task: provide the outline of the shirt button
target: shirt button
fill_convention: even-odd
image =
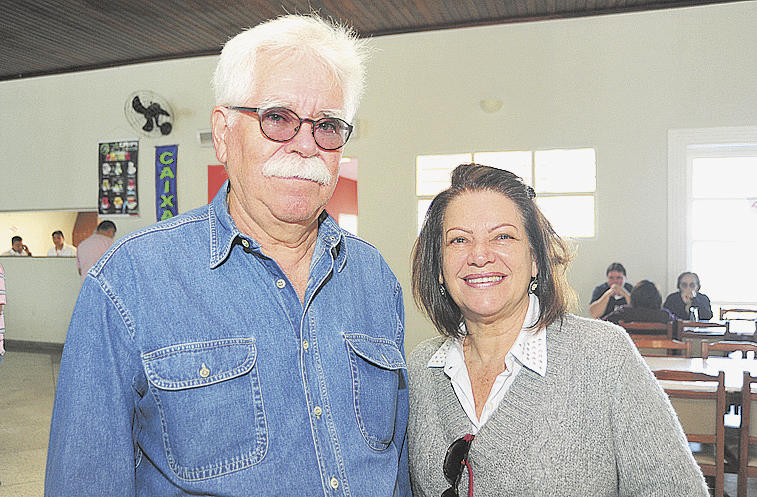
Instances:
[[[246,239],[242,239],[241,243],[245,248],[249,248],[250,244],[248,240]]]
[[[338,489],[339,485],[339,482],[336,477],[332,477],[330,481],[330,483],[331,487],[335,490]]]
[[[320,417],[322,414],[322,410],[320,406],[316,406],[313,411],[317,418],[321,418]]]
[[[329,240],[333,242],[334,241],[336,240],[336,237],[332,235],[332,236],[329,237]],[[331,480],[334,481],[336,480]]]
[[[206,378],[210,375],[210,371],[204,363],[203,363],[199,372],[200,376],[204,378]]]
[[[276,285],[279,289],[283,289],[286,285],[286,283],[284,279],[279,279],[276,281]]]
[[[304,350],[308,350],[309,346],[309,342],[307,340],[303,340],[303,341],[302,345]]]

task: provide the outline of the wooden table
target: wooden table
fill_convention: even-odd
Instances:
[[[735,327],[731,330],[728,322],[711,322],[713,323],[700,322],[695,324],[682,320],[678,334],[680,339],[692,342],[692,355],[701,357],[701,343],[704,341],[722,341],[726,340],[735,341],[757,341],[754,330]]]
[[[697,358],[671,357],[643,357],[651,370],[671,370],[686,371],[716,375],[723,370],[725,374],[725,384],[726,392],[730,394],[740,393],[742,388],[744,371],[749,371],[753,376],[757,376],[757,359],[735,359],[728,357],[711,357],[707,359]]]

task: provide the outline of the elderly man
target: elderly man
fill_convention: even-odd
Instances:
[[[57,230],[52,233],[52,238],[54,246],[50,248],[47,254],[48,257],[72,257],[76,255],[76,249],[71,245],[65,243],[65,239],[61,230]]]
[[[210,204],[127,236],[88,272],[72,319],[62,359],[47,462],[46,495],[243,496],[409,496],[405,437],[408,407],[402,298],[399,283],[374,247],[343,230],[323,211],[337,180],[341,148],[348,139],[363,81],[362,48],[352,34],[312,16],[286,16],[243,32],[225,45],[215,75],[216,104],[211,117],[216,156],[226,165],[230,180]]]
[[[22,237],[16,235],[12,237],[11,242],[11,249],[0,255],[7,256],[30,256],[32,255],[30,251],[27,246],[23,242]]]

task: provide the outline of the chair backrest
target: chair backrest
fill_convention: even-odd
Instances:
[[[757,309],[741,308],[733,308],[721,307],[719,311],[719,320],[737,319],[757,320]]]
[[[654,372],[662,387],[669,396],[688,441],[714,445],[714,454],[693,454],[704,474],[715,477],[715,496],[723,496],[725,439],[724,418],[726,402],[725,381],[725,373],[721,371],[717,376],[686,371],[659,370]]]
[[[737,351],[741,351],[743,356],[745,356],[747,352],[751,351],[755,353],[755,358],[757,358],[757,343],[742,341],[730,341],[708,342],[704,341],[701,345],[701,352],[702,358],[707,358],[712,351],[730,352]]]
[[[663,336],[669,339],[675,338],[674,331],[674,322],[671,321],[667,323],[634,321],[630,322],[623,321],[619,321],[619,325],[625,329],[629,334],[636,335],[640,335]]]
[[[749,476],[755,476],[757,473],[757,468],[749,463],[749,446],[757,444],[757,391],[753,391],[753,385],[757,388],[757,377],[752,377],[748,371],[743,372],[743,380],[741,396],[741,418],[739,452],[738,489],[738,496],[747,495],[747,480]]]
[[[680,355],[687,357],[692,357],[692,343],[688,341],[673,340],[665,337],[658,337],[646,335],[637,335],[633,334],[631,338],[643,356],[663,356],[674,355],[678,350]]]

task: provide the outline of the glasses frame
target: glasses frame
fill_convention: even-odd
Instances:
[[[325,151],[335,151],[341,149],[347,142],[354,128],[353,126],[342,119],[334,117],[326,117],[318,119],[302,118],[292,110],[285,107],[276,106],[267,108],[257,107],[235,106],[226,106],[227,109],[248,113],[253,113],[257,115],[261,133],[269,140],[279,143],[285,143],[290,141],[296,137],[300,130],[303,122],[307,122],[311,124],[311,133],[316,144],[319,148]],[[294,133],[290,138],[283,140],[277,140],[267,135],[263,129],[261,114],[273,109],[279,109],[291,113],[299,122]],[[316,125],[325,120],[336,120],[344,124],[347,130],[347,134],[343,142],[339,147],[333,148],[324,147],[319,143],[315,133]]]
[[[445,478],[451,486],[442,493],[441,497],[459,497],[458,490],[459,483],[463,473],[463,468],[468,467],[469,473],[469,495],[472,495],[472,472],[468,460],[471,445],[476,435],[467,434],[462,437],[452,442],[448,449],[443,462],[443,470]]]

